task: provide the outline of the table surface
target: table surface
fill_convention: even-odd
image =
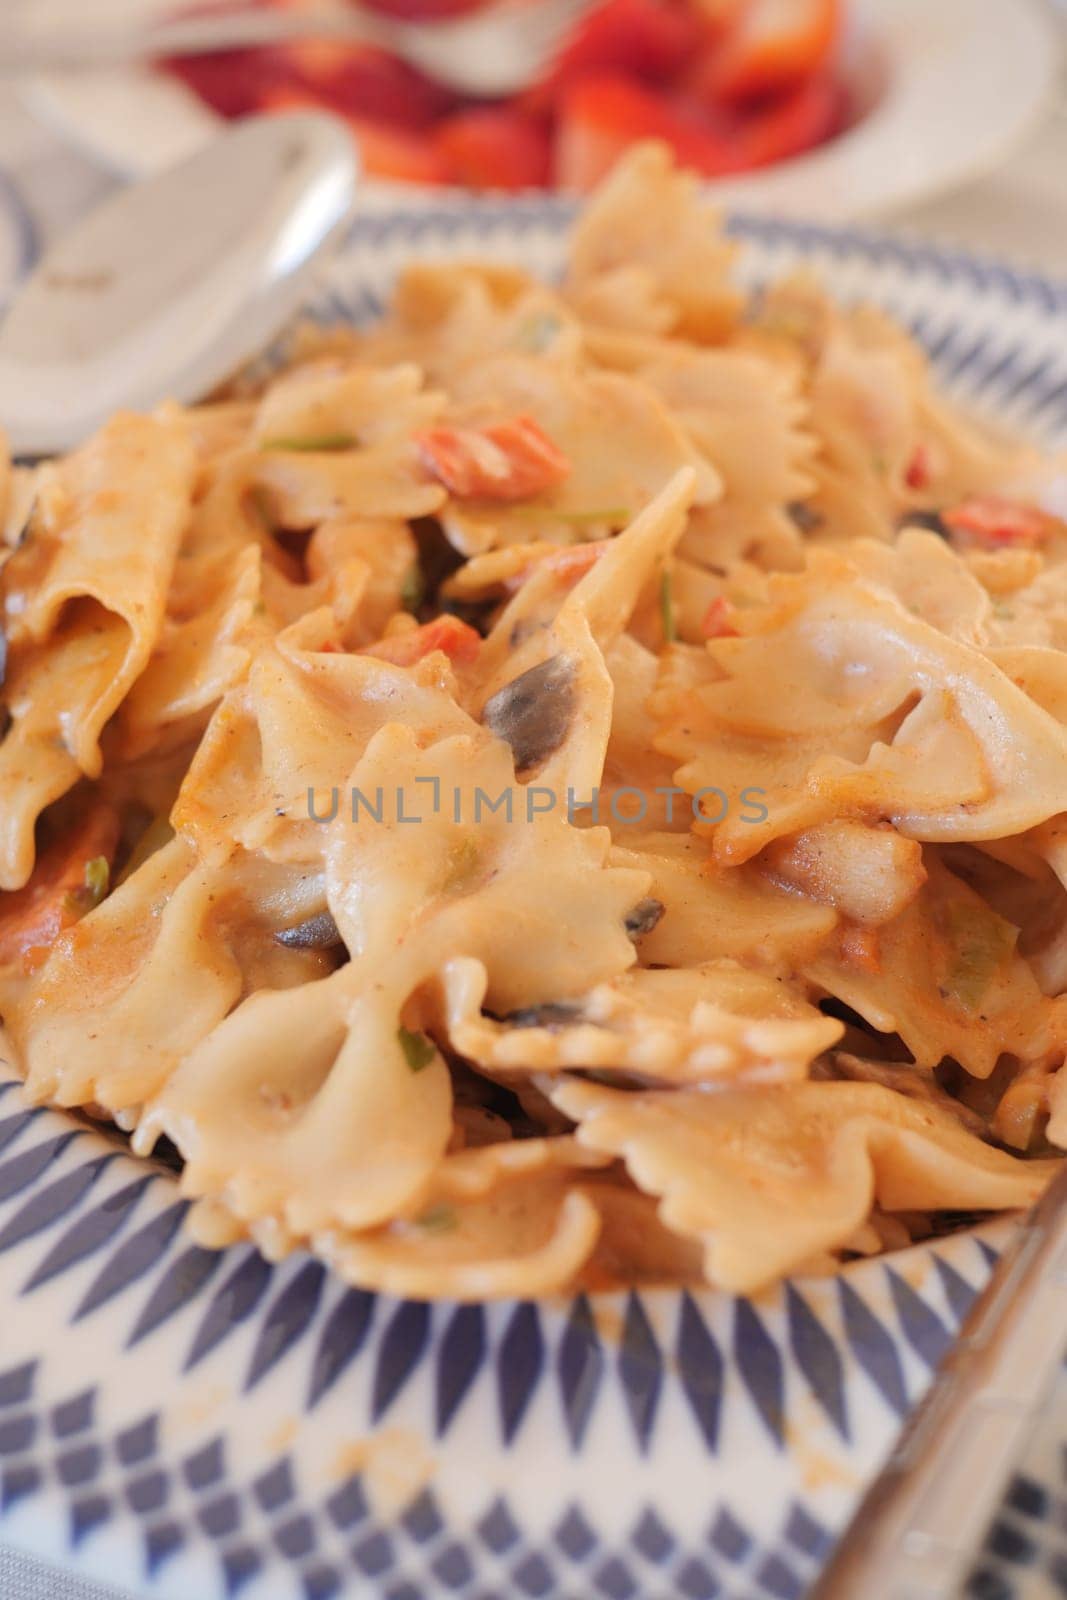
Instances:
[[[986,253],[1001,256],[1067,281],[1067,92],[1048,111],[1021,146],[1000,169],[951,194],[901,212],[880,224]],[[114,188],[114,180],[33,120],[9,89],[0,91],[0,170],[12,179],[31,216],[38,240],[45,242]],[[125,1594],[77,1579],[0,1545],[0,1597],[4,1600],[135,1600]],[[0,304],[11,286],[0,282]]]

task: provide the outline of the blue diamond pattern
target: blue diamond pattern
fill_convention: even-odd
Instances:
[[[791,1350],[799,1368],[807,1380],[818,1403],[842,1438],[848,1442],[850,1433],[845,1392],[845,1376],[844,1365],[835,1342],[823,1326],[805,1298],[790,1284],[786,1286],[786,1304]]]
[[[906,1413],[908,1404],[903,1371],[893,1338],[852,1287],[844,1278],[838,1280],[837,1287],[842,1306],[846,1335],[854,1355],[888,1405],[902,1418]]]
[[[420,1362],[429,1336],[430,1314],[428,1306],[420,1302],[405,1302],[398,1307],[386,1325],[378,1352],[373,1388],[372,1419],[378,1422],[392,1404]]]
[[[190,1371],[251,1315],[266,1292],[275,1270],[258,1252],[251,1251],[218,1289],[209,1304],[184,1364],[184,1371]]]
[[[469,1389],[483,1367],[486,1345],[485,1310],[479,1305],[464,1305],[457,1309],[448,1323],[438,1349],[436,1377],[436,1431],[439,1437],[446,1432]]]
[[[127,1344],[132,1348],[156,1329],[170,1321],[179,1311],[192,1302],[217,1271],[223,1259],[220,1253],[192,1246],[180,1254],[157,1283],[131,1331]]]
[[[740,1375],[759,1415],[775,1442],[781,1445],[783,1440],[784,1379],[782,1358],[775,1343],[768,1333],[751,1302],[740,1300],[735,1304],[734,1323],[734,1355]]]
[[[898,1273],[888,1267],[886,1271],[894,1304],[907,1340],[931,1370],[936,1370],[952,1342],[951,1332],[933,1310]]]
[[[189,1205],[183,1201],[170,1207],[124,1241],[109,1259],[86,1293],[74,1314],[74,1321],[81,1320],[124,1291],[153,1267],[165,1253],[180,1226]]]
[[[363,1290],[350,1290],[344,1293],[326,1320],[315,1354],[308,1398],[309,1409],[316,1405],[335,1383],[363,1346],[371,1325],[375,1296]]]
[[[619,1373],[626,1403],[638,1442],[643,1453],[647,1452],[663,1382],[663,1359],[651,1325],[639,1296],[631,1294],[628,1298],[619,1357]]]
[[[718,1345],[708,1329],[691,1296],[687,1293],[682,1295],[677,1351],[677,1366],[685,1394],[709,1450],[713,1452],[717,1450],[724,1377],[724,1361]]]
[[[510,1444],[515,1436],[542,1375],[544,1367],[544,1339],[537,1307],[527,1302],[519,1305],[511,1316],[501,1344],[497,1365],[501,1428],[504,1444]]]
[[[588,1521],[579,1508],[571,1506],[567,1511],[555,1531],[555,1541],[562,1551],[573,1561],[582,1561],[597,1547],[598,1539]]]
[[[583,1295],[575,1299],[558,1353],[559,1379],[566,1423],[572,1446],[576,1449],[581,1446],[604,1374],[605,1356],[588,1299]]]
[[[326,1270],[319,1261],[308,1261],[267,1310],[254,1350],[245,1384],[246,1390],[250,1390],[268,1373],[303,1336],[316,1313],[326,1279]]]

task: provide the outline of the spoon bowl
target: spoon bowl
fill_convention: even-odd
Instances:
[[[344,124],[325,113],[250,117],[174,168],[112,196],[49,251],[18,294],[0,330],[0,422],[16,455],[42,455],[69,449],[121,408],[148,410],[168,398],[185,403],[202,397],[270,342],[298,309],[325,254],[342,237],[353,211],[358,169],[354,144]]]

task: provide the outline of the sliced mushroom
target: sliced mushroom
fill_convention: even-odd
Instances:
[[[663,902],[653,897],[647,897],[636,904],[625,920],[626,933],[635,940],[649,933],[657,926],[665,911]]]
[[[292,927],[274,933],[274,940],[289,949],[320,950],[336,948],[343,943],[334,918],[327,910],[308,918]]]
[[[574,716],[576,703],[575,681],[576,669],[574,660],[568,656],[556,655],[522,673],[494,694],[484,705],[482,720],[489,730],[510,745],[514,755],[516,771],[522,773],[539,765],[564,743]]]
[[[521,1009],[507,1014],[502,1020],[517,1028],[543,1028],[551,1030],[573,1025],[581,1016],[580,1006],[563,1003],[547,1003],[540,1005]]]

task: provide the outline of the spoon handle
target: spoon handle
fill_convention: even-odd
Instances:
[[[1067,1165],[1020,1226],[926,1396],[904,1430],[885,1467],[861,1503],[832,1560],[808,1597],[816,1600],[955,1600],[984,1540],[1009,1478],[1052,1386],[1067,1343]]]

